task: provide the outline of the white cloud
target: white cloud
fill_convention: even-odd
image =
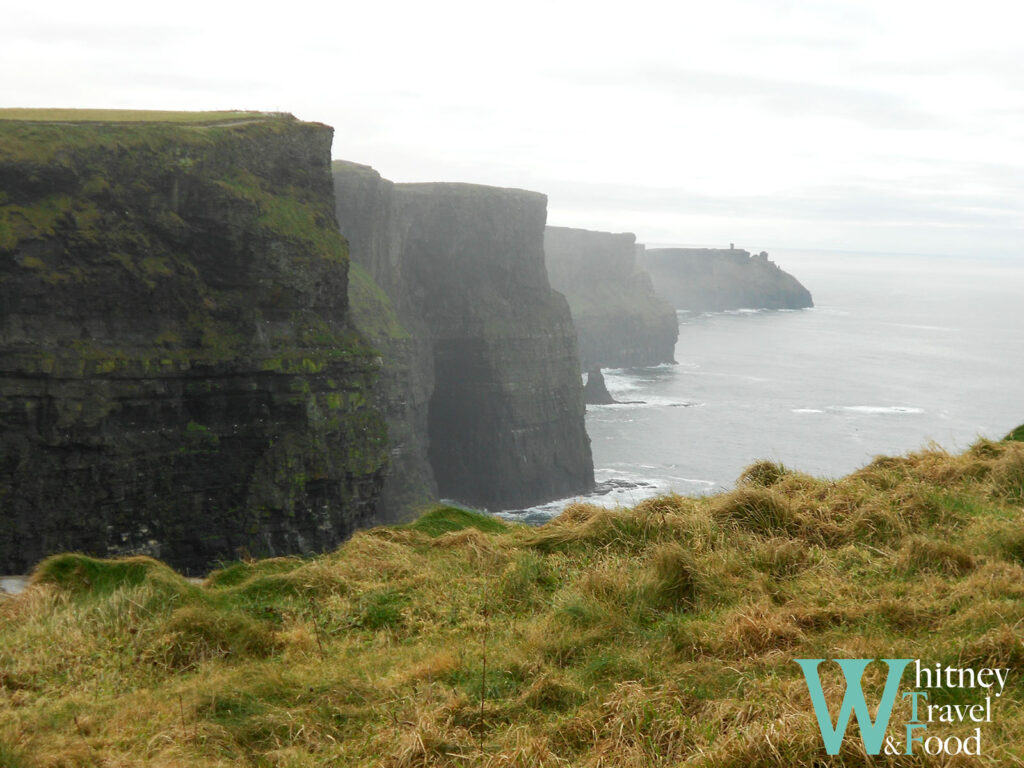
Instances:
[[[751,247],[830,247],[841,241],[859,248],[971,253],[980,248],[1019,254],[1024,166],[1024,63],[1019,53],[1020,12],[1014,3],[983,0],[959,7],[893,0],[638,2],[616,6],[555,0],[511,3],[439,2],[236,4],[189,0],[168,7],[134,2],[57,3],[9,8],[0,35],[0,105],[283,110],[336,126],[335,155],[374,165],[398,181],[445,179],[533,188],[549,193],[552,222],[636,232],[642,240],[745,243]]]

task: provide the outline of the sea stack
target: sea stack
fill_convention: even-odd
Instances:
[[[589,405],[604,405],[613,404],[616,402],[609,392],[600,368],[593,368],[587,374],[587,379],[584,389],[584,393],[585,403]]]

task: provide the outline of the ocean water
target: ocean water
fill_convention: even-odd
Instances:
[[[860,467],[879,454],[897,455],[936,443],[951,451],[963,450],[979,437],[1000,438],[1024,420],[1024,261],[793,252],[772,252],[772,260],[798,277],[812,292],[816,308],[797,311],[739,311],[703,314],[679,313],[680,335],[675,354],[678,365],[606,371],[606,382],[613,397],[641,403],[588,407],[586,417],[600,490],[597,495],[565,499],[508,516],[538,523],[577,498],[608,506],[628,505],[659,493],[703,494],[731,488],[744,467],[759,459],[769,459],[817,476],[839,477]]]

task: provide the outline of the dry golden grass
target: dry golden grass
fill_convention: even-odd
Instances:
[[[531,530],[452,509],[437,509],[410,526],[362,531],[336,552],[310,559],[284,558],[227,566],[197,587],[152,559],[111,562],[64,555],[43,563],[25,594],[0,601],[0,765],[9,768],[84,766],[308,767],[315,766],[703,766],[1024,765],[1024,561],[1024,443],[981,441],[958,457],[932,447],[901,458],[881,458],[841,481],[818,480],[765,461],[748,468],[736,490],[706,500],[668,496],[616,511],[575,504],[548,525]],[[867,758],[852,726],[839,756],[827,757],[796,658],[919,658],[929,664],[1012,667],[1010,682],[986,730],[983,758]],[[823,687],[833,708],[843,696],[839,670],[822,665]],[[870,668],[864,687],[874,697],[885,682],[879,669]],[[957,726],[934,724],[928,733],[958,733]]]

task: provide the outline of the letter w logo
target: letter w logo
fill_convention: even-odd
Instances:
[[[837,659],[846,679],[846,688],[835,727],[833,727],[817,668],[824,659],[794,659],[803,671],[827,753],[831,755],[838,755],[852,710],[856,717],[866,752],[871,755],[879,754],[897,694],[903,672],[910,663],[911,659],[883,659],[889,668],[887,679],[878,709],[876,721],[872,722],[861,684],[862,676],[871,659]]]

